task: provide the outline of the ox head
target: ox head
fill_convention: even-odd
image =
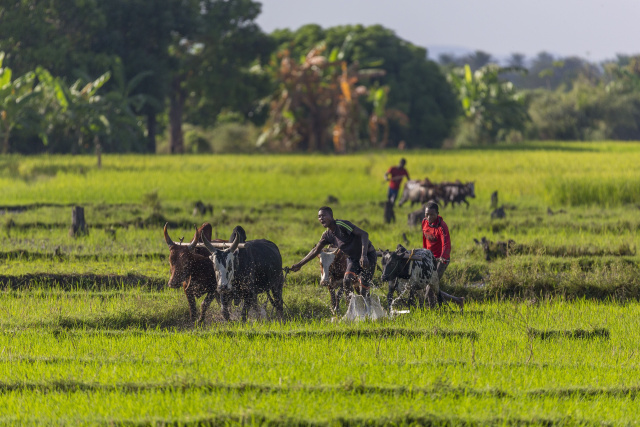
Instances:
[[[338,250],[336,250],[329,252],[322,251],[318,256],[320,261],[321,271],[321,275],[320,286],[329,286],[330,275],[329,271],[331,266],[335,260]]]
[[[396,252],[392,252],[387,250],[382,252],[381,262],[382,266],[382,273],[381,280],[385,282],[396,280],[407,265],[407,260],[406,256],[408,253],[406,249],[402,246],[398,244]]]
[[[469,196],[469,197],[474,198],[476,197],[475,192],[475,181],[471,181],[471,182],[466,183],[467,192]]]
[[[192,261],[193,254],[197,245],[198,237],[198,233],[197,229],[191,244],[183,246],[172,241],[168,234],[167,227],[168,223],[166,223],[164,227],[164,238],[170,250],[170,254],[169,258],[171,271],[171,277],[168,283],[168,287],[173,288],[177,288],[181,287],[183,283],[187,281],[191,275]]]
[[[202,240],[205,246],[211,253],[211,259],[213,263],[216,276],[217,286],[218,293],[229,292],[233,290],[232,285],[239,265],[238,248],[240,241],[238,234],[228,249],[222,250],[215,248],[207,238],[206,236],[202,235]]]

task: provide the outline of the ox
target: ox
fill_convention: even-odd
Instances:
[[[417,249],[410,252],[398,244],[396,252],[382,251],[382,276],[380,280],[390,282],[387,297],[390,311],[395,301],[393,298],[394,292],[398,292],[401,299],[407,292],[409,297],[404,300],[411,306],[414,302],[417,294],[420,307],[427,300],[430,307],[435,307],[438,301],[439,285],[438,276],[436,270],[436,261],[431,251],[424,249]]]
[[[194,237],[189,245],[176,244],[170,237],[167,230],[168,222],[164,227],[164,238],[170,250],[169,260],[171,271],[171,277],[168,283],[168,287],[173,288],[183,287],[189,306],[191,322],[195,320],[197,314],[196,299],[206,294],[201,306],[201,313],[197,321],[203,323],[206,311],[213,299],[220,299],[215,287],[215,272],[208,257],[205,248],[196,248],[201,236],[207,236],[211,239],[211,225],[207,223],[203,224],[201,228],[196,230]]]
[[[237,297],[243,299],[242,320],[245,321],[250,308],[258,308],[257,296],[261,293],[266,293],[280,319],[283,314],[283,304],[282,295],[284,280],[281,255],[278,248],[273,242],[263,239],[246,241],[242,250],[238,249],[240,235],[236,234],[235,238],[228,249],[220,250],[213,246],[207,237],[203,235],[202,239],[205,246],[211,253],[210,260],[215,271],[215,280],[224,318],[228,320],[230,316],[228,304],[231,299]]]
[[[321,268],[321,274],[320,285],[325,286],[329,289],[331,301],[331,310],[335,315],[339,310],[339,306],[343,291],[346,299],[350,290],[343,289],[344,283],[344,277],[347,266],[347,258],[346,254],[338,249],[331,251],[322,251],[318,256]]]
[[[402,196],[399,202],[399,206],[401,206],[408,201],[410,201],[412,206],[417,203],[423,204],[432,200],[437,202],[438,201],[444,200],[445,196],[444,190],[442,186],[436,183],[433,183],[427,178],[421,181],[411,180],[407,181],[403,190]]]
[[[470,206],[468,201],[465,199],[468,197],[475,198],[475,182],[460,183],[459,181],[454,183],[445,183],[441,184],[444,194],[443,200],[445,208],[449,202],[453,208],[456,203],[460,204],[464,202],[468,208]]]
[[[405,184],[402,194],[398,204],[400,208],[406,201],[410,201],[412,206],[416,203],[425,203],[428,199],[428,192],[426,187],[422,186],[420,181],[414,180],[408,180]]]

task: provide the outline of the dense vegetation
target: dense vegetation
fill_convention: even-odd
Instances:
[[[165,153],[200,152],[311,151],[350,152],[365,149],[404,146],[414,148],[481,145],[504,141],[516,143],[526,140],[640,140],[640,69],[638,57],[624,56],[599,65],[579,58],[558,58],[544,52],[530,59],[515,53],[500,67],[491,55],[481,51],[461,57],[441,56],[438,63],[428,58],[427,50],[399,38],[394,32],[381,26],[349,25],[323,29],[316,24],[264,34],[255,21],[262,9],[254,0],[161,0],[151,3],[140,0],[111,2],[58,0],[43,2],[25,0],[0,6],[0,138],[2,153],[160,152]]]

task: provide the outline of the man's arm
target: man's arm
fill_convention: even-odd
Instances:
[[[362,249],[360,263],[363,268],[367,267],[369,263],[368,260],[367,255],[369,244],[369,240],[367,232],[355,226],[354,225],[352,233],[355,237],[360,238],[362,246]]]
[[[447,226],[443,221],[441,225],[441,229],[442,237],[441,235],[442,248],[442,252],[441,256],[444,260],[449,261],[450,257],[451,247],[451,243],[449,231]]]
[[[291,266],[291,271],[297,272],[307,263],[312,259],[318,256],[322,250],[327,244],[324,240],[321,240],[302,260],[295,264]]]

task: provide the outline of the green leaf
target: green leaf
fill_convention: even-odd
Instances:
[[[7,85],[11,82],[12,72],[13,71],[9,68],[0,68],[0,88],[1,88]]]
[[[333,48],[329,56],[328,61],[331,62],[336,62],[338,58],[339,51],[338,48]]]
[[[469,84],[471,84],[473,82],[473,78],[471,70],[469,65],[467,64],[466,63],[464,67],[465,75],[465,81]]]

